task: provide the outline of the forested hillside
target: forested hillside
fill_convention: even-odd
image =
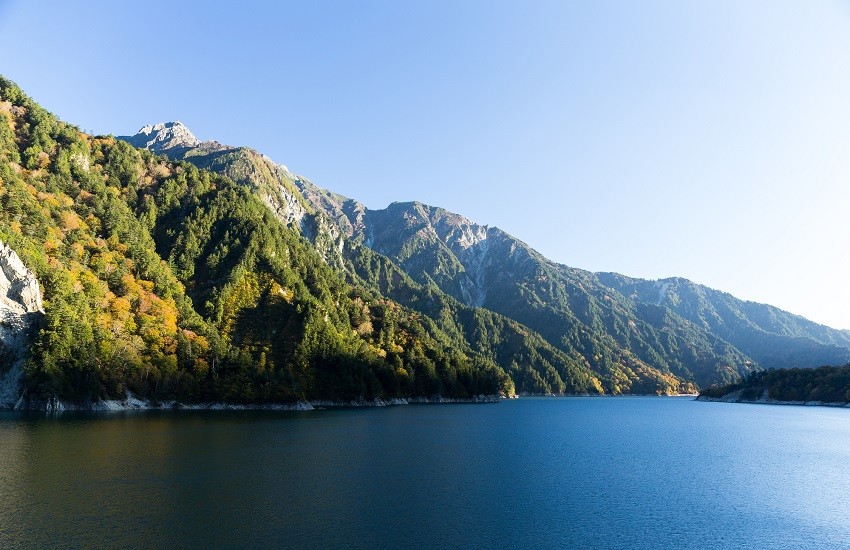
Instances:
[[[770,400],[786,402],[816,402],[832,404],[847,404],[850,400],[850,364],[840,367],[825,366],[813,369],[774,369],[752,373],[737,383],[719,387],[706,388],[700,392],[700,398],[712,400],[726,400],[738,402],[750,402],[764,400]]]
[[[417,203],[394,203],[381,210],[369,210],[354,200],[329,192],[300,177],[294,180],[310,204],[327,214],[345,235],[384,254],[419,282],[431,282],[463,303],[486,307],[538,331],[550,344],[563,349],[571,345],[587,358],[596,372],[617,371],[622,350],[657,369],[704,386],[736,380],[740,375],[765,368],[801,367],[813,368],[823,364],[842,364],[850,359],[850,332],[832,329],[769,305],[747,302],[681,278],[647,281],[612,273],[593,273],[552,262],[521,241],[497,228],[479,225],[444,209]],[[599,346],[616,353],[597,353]]]
[[[0,87],[0,235],[36,274],[43,288],[45,315],[27,363],[25,385],[29,399],[59,398],[79,401],[122,396],[128,391],[157,400],[258,402],[319,398],[346,399],[415,395],[459,397],[512,391],[512,381],[496,363],[448,335],[419,314],[366,288],[348,285],[297,232],[281,224],[258,198],[228,179],[184,163],[174,163],[110,137],[91,137],[60,121],[25,96],[17,86],[3,78]]]

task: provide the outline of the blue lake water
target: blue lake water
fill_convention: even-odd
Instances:
[[[634,548],[833,548],[850,546],[850,409],[692,402],[690,398],[634,398],[532,398],[487,405],[424,405],[304,412],[183,412],[61,416],[0,413],[0,547],[190,548],[194,547],[417,548],[425,547]]]

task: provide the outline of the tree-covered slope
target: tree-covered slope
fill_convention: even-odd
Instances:
[[[109,137],[93,137],[57,120],[5,79],[0,79],[0,239],[10,245],[36,274],[43,288],[45,315],[26,368],[26,393],[33,400],[52,398],[79,400],[120,397],[128,390],[155,400],[287,401],[316,398],[345,399],[416,395],[461,397],[509,389],[511,380],[495,363],[448,334],[420,314],[366,288],[349,285],[298,232],[281,224],[255,195],[229,179],[184,163],[172,162]]]
[[[329,266],[353,285],[386,297],[424,315],[421,322],[432,324],[441,332],[449,335],[452,345],[485,363],[499,366],[507,371],[518,393],[600,393],[604,391],[603,384],[581,355],[564,353],[524,326],[487,310],[469,307],[449,297],[434,286],[426,287],[417,283],[385,257],[343,236],[336,222],[310,206],[295,186],[296,177],[283,166],[248,148],[228,148],[213,142],[201,143],[179,123],[146,127],[147,129],[160,128],[160,132],[142,133],[121,139],[150,148],[174,159],[184,159],[195,165],[230,177],[261,199],[282,224],[301,232]],[[636,385],[634,390],[650,393],[688,391],[692,388],[671,377],[654,372]],[[633,381],[638,382],[638,375],[632,374]]]
[[[711,400],[721,400],[739,402],[769,401],[792,402],[817,402],[829,404],[850,404],[850,363],[842,367],[823,366],[818,368],[809,368],[773,369],[751,373],[744,379],[736,383],[720,387],[712,387],[700,391],[700,399]]]

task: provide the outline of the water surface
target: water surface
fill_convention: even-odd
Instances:
[[[442,547],[487,548],[512,547],[682,548],[727,547],[847,547],[850,536],[850,410],[695,402],[687,398],[531,398],[490,405],[424,405],[304,412],[186,412],[66,415],[59,418],[0,412],[0,547],[334,547],[369,548]]]

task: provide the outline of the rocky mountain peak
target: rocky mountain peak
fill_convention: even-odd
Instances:
[[[188,149],[199,146],[201,143],[198,139],[185,125],[178,121],[143,126],[134,136],[118,136],[136,147],[148,149],[156,153],[161,153],[178,148]]]

